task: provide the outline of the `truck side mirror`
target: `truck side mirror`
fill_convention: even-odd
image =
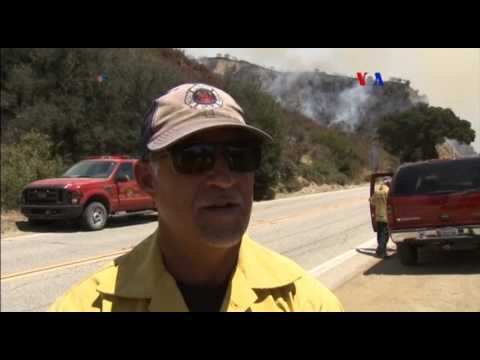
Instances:
[[[130,181],[129,177],[125,174],[124,174],[117,176],[116,179],[117,182],[126,182]]]

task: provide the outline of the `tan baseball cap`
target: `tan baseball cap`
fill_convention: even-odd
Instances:
[[[207,129],[228,127],[229,128],[238,128],[246,131],[257,137],[259,141],[272,141],[272,137],[268,133],[245,123],[243,110],[229,94],[211,85],[190,83],[175,87],[162,96],[154,100],[152,108],[146,116],[142,133],[144,148],[144,153],[150,151],[160,151],[188,136]]]

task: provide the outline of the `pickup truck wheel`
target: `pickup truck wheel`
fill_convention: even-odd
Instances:
[[[418,261],[418,248],[415,246],[408,244],[403,243],[399,243],[398,245],[397,243],[397,253],[399,257],[401,263],[408,266],[411,265],[416,265]]]
[[[98,202],[93,202],[88,204],[84,211],[82,215],[82,223],[87,229],[92,231],[99,230],[103,229],[106,224],[108,215],[107,211],[105,207],[102,203]]]

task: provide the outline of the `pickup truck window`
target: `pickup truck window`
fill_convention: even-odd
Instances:
[[[428,164],[428,166],[409,166],[399,170],[393,185],[392,194],[399,196],[430,195],[437,195],[461,192],[470,192],[479,191],[480,187],[480,159],[470,159],[461,161],[451,161],[443,163]]]
[[[74,165],[69,169],[61,176],[64,178],[78,178],[82,177],[87,178],[108,178],[112,172],[115,167],[116,163],[111,161],[90,161],[82,161]]]
[[[134,175],[133,164],[131,163],[122,163],[117,171],[116,178],[118,178],[123,175],[128,177],[129,181],[134,180]]]

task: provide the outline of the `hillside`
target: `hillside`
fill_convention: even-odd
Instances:
[[[175,49],[74,49],[70,48],[44,49],[33,48],[13,49],[2,48],[1,53],[1,114],[2,118],[1,177],[2,208],[16,208],[19,193],[24,185],[38,178],[59,176],[69,166],[88,155],[121,154],[139,156],[139,135],[144,115],[149,110],[152,100],[171,88],[185,82],[201,82],[220,87],[230,93],[245,110],[248,122],[271,133],[276,141],[265,149],[262,165],[256,175],[255,200],[272,199],[278,192],[295,191],[313,182],[317,184],[347,184],[364,181],[370,169],[392,167],[399,161],[378,149],[372,158],[371,136],[346,133],[311,120],[296,110],[283,107],[255,81],[220,76],[201,64],[186,57],[182,51]]]
[[[396,111],[405,111],[420,102],[427,102],[426,97],[419,95],[417,91],[411,88],[409,81],[398,79],[384,79],[384,86],[373,86],[373,80],[372,76],[367,76],[367,83],[365,87],[359,86],[355,77],[328,74],[318,70],[311,72],[280,72],[243,61],[222,57],[202,58],[198,60],[214,73],[238,80],[253,82],[258,82],[263,90],[270,94],[283,106],[290,110],[299,112],[323,125],[332,126],[347,130],[358,130],[369,133],[373,133],[378,120],[386,114]]]

